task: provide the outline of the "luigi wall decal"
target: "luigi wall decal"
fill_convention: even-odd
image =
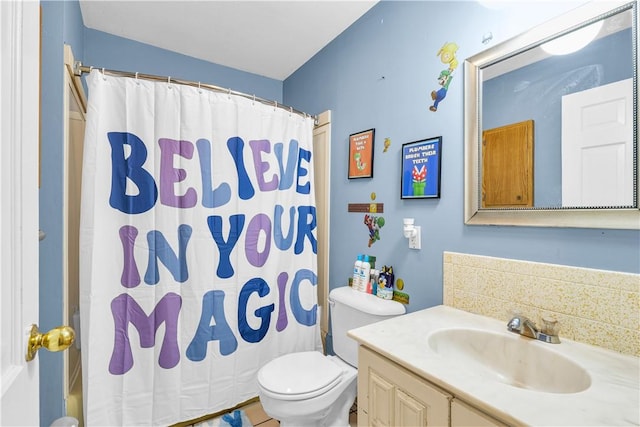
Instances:
[[[448,65],[448,68],[441,71],[437,79],[438,83],[441,87],[437,90],[433,90],[431,93],[431,99],[433,100],[433,104],[428,108],[433,112],[437,111],[439,103],[445,98],[450,84],[453,77],[453,74],[458,65],[458,61],[456,58],[456,53],[458,49],[458,44],[451,42],[445,42],[436,55],[439,56],[442,63]]]

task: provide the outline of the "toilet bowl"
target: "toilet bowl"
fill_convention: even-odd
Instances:
[[[290,353],[275,359],[264,366],[258,373],[258,380],[261,404],[266,413],[280,421],[281,427],[294,426],[298,427],[309,426],[349,426],[349,410],[356,398],[356,389],[357,369],[349,365],[336,356],[325,356],[317,351]]]
[[[405,307],[396,301],[384,300],[348,287],[342,287],[332,290],[329,296],[329,309],[331,313],[333,345],[336,356],[326,356],[317,351],[290,353],[276,358],[266,364],[259,370],[257,379],[260,401],[265,412],[273,418],[279,420],[281,427],[333,426],[349,427],[349,411],[356,397],[357,381],[357,342],[347,336],[348,330],[400,315],[405,313]]]

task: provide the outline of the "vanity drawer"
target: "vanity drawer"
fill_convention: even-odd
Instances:
[[[504,424],[492,417],[475,408],[470,406],[456,398],[454,398],[451,403],[451,426],[461,427],[462,426],[485,427],[506,427],[506,424]]]

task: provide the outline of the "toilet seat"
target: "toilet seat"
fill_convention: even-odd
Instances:
[[[309,351],[287,354],[279,357],[266,364],[258,373],[258,383],[265,391],[277,396],[280,400],[301,400],[313,398],[328,391],[341,381],[343,370],[329,358],[317,351]]]

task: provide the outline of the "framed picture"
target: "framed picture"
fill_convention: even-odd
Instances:
[[[374,135],[375,137],[375,128],[349,135],[348,179],[361,178],[369,178],[373,177]]]
[[[430,198],[440,198],[441,155],[442,149],[442,136],[406,143],[402,145],[401,160],[401,199]]]

